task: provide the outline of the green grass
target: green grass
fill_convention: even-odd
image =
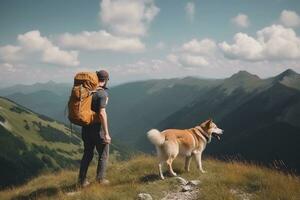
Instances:
[[[70,134],[70,130],[64,124],[56,122],[55,120],[50,120],[46,117],[40,118],[41,115],[38,114],[5,98],[0,97],[0,112],[1,120],[4,126],[0,125],[0,188],[6,187],[12,185],[24,183],[24,181],[45,171],[52,171],[67,167],[78,166],[78,161],[82,156],[80,151],[82,150],[81,140],[77,133]]]
[[[77,152],[81,147],[80,143],[81,139],[74,133],[71,138],[70,136],[71,134],[69,129],[65,125],[52,120],[46,120],[39,117],[41,116],[33,112],[4,98],[0,98],[0,107],[1,105],[0,113],[3,118],[8,122],[11,128],[11,133],[16,136],[23,138],[24,141],[29,147],[34,144],[47,147],[54,150],[59,148],[65,151],[71,151],[75,150]],[[77,154],[73,154],[72,156],[64,153],[60,153],[64,156],[69,157],[73,159],[79,159],[81,155]],[[70,142],[66,141],[70,138]],[[61,141],[58,139],[62,138]]]
[[[107,186],[102,186],[96,183],[84,189],[78,189],[75,184],[77,179],[78,169],[70,170],[65,170],[55,173],[40,175],[22,186],[1,191],[0,194],[0,199],[64,199],[68,200],[79,199],[85,200],[102,199],[107,199],[111,200],[118,199],[136,199],[138,193],[145,192],[151,194],[154,199],[160,199],[169,191],[175,190],[178,186],[174,178],[168,177],[164,180],[158,179],[157,173],[156,158],[148,155],[133,156],[129,161],[118,161],[112,158],[110,161],[107,172],[107,178],[111,181],[111,185]],[[183,160],[179,158],[174,162],[174,169],[181,176],[189,180],[199,179],[200,181],[198,198],[202,200],[240,199],[242,195],[250,199],[283,199],[292,200],[300,199],[300,182],[299,177],[289,174],[284,174],[280,172],[256,165],[232,161],[233,162],[227,162],[211,159],[205,159],[203,164],[207,173],[203,174],[198,171],[193,162],[189,173],[183,171]],[[89,180],[93,181],[95,174],[95,166],[91,166],[88,174]],[[78,192],[71,196],[66,194],[74,191]]]

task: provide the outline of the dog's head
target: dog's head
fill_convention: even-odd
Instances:
[[[208,134],[209,138],[213,137],[211,136],[218,138],[216,139],[220,140],[220,135],[222,135],[224,131],[224,130],[221,129],[217,127],[217,126],[213,121],[212,119],[210,119],[206,120],[207,121],[201,123],[200,125],[203,130]]]

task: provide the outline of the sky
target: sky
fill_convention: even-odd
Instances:
[[[47,82],[51,80],[57,82],[72,82],[75,74],[81,71],[93,71],[104,69],[109,71],[111,85],[132,81],[156,78],[166,78],[192,76],[207,78],[225,78],[241,70],[245,70],[264,78],[276,75],[289,67],[300,74],[300,0],[146,0],[47,0],[0,0],[0,87],[5,87],[17,84],[32,84],[36,82]]]

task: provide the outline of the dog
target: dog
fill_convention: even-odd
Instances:
[[[203,169],[201,160],[203,152],[207,144],[211,142],[212,135],[213,136],[220,140],[220,136],[224,131],[218,127],[211,119],[209,119],[201,123],[193,128],[181,130],[182,129],[167,129],[161,132],[156,129],[152,129],[147,132],[147,136],[151,143],[155,145],[159,161],[158,167],[159,171],[159,175],[161,179],[165,179],[162,172],[162,167],[164,163],[166,163],[169,171],[172,176],[177,176],[172,167],[172,163],[178,155],[185,156],[185,170],[189,172],[190,166],[191,158],[195,156],[197,167],[202,173],[206,173]]]

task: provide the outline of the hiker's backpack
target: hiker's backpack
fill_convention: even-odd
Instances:
[[[93,93],[102,88],[97,88],[98,82],[98,78],[96,73],[90,72],[80,72],[75,75],[73,89],[72,87],[71,95],[68,102],[68,117],[70,121],[71,122],[77,125],[83,126],[91,124],[95,122],[99,122],[99,118],[96,112],[95,112],[91,109],[92,99]]]

